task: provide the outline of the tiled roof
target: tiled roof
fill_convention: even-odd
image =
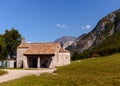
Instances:
[[[30,43],[23,43],[25,44],[21,44],[17,47],[20,48],[29,48]]]
[[[59,52],[68,52],[70,51],[63,49],[65,48],[61,48]]]
[[[36,55],[44,54],[42,55],[47,54],[55,54],[56,49],[59,48],[60,48],[60,43],[56,43],[52,42],[50,43],[26,43],[22,44],[17,48],[28,48],[24,54],[27,55],[35,55],[38,54]]]

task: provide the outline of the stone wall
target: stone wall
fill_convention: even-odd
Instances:
[[[56,64],[56,59],[55,61],[56,57],[54,56],[51,57],[51,62],[49,68],[55,68]]]
[[[68,52],[60,52],[59,55],[58,62],[58,66],[63,66],[69,64],[70,64],[70,53]]]
[[[26,50],[28,48],[18,48],[17,51],[17,68],[22,68],[23,66],[24,55],[23,54]]]
[[[54,68],[56,66],[58,66],[59,60],[59,52],[61,48],[61,46],[58,46],[56,49],[56,51],[54,57],[52,57],[53,62],[52,60],[53,63],[51,64],[54,64]]]

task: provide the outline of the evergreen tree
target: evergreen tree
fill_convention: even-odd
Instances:
[[[76,60],[80,59],[80,54],[76,51],[75,51],[72,56],[72,60]]]

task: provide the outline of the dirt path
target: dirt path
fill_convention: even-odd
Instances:
[[[19,70],[7,69],[3,69],[3,71],[7,71],[9,73],[1,76],[0,77],[0,83],[9,81],[10,80],[16,79],[19,78],[30,75],[37,75],[37,76],[41,74],[42,73],[51,73],[55,71],[55,69],[46,69],[32,70]]]

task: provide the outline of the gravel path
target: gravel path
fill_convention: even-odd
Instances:
[[[37,76],[41,74],[42,73],[51,73],[55,71],[55,69],[45,69],[31,70],[21,70],[23,69],[19,70],[7,69],[3,69],[3,71],[7,71],[8,73],[9,74],[5,74],[1,76],[0,77],[0,83],[9,81],[10,80],[16,79],[19,78],[30,75],[37,75]]]

